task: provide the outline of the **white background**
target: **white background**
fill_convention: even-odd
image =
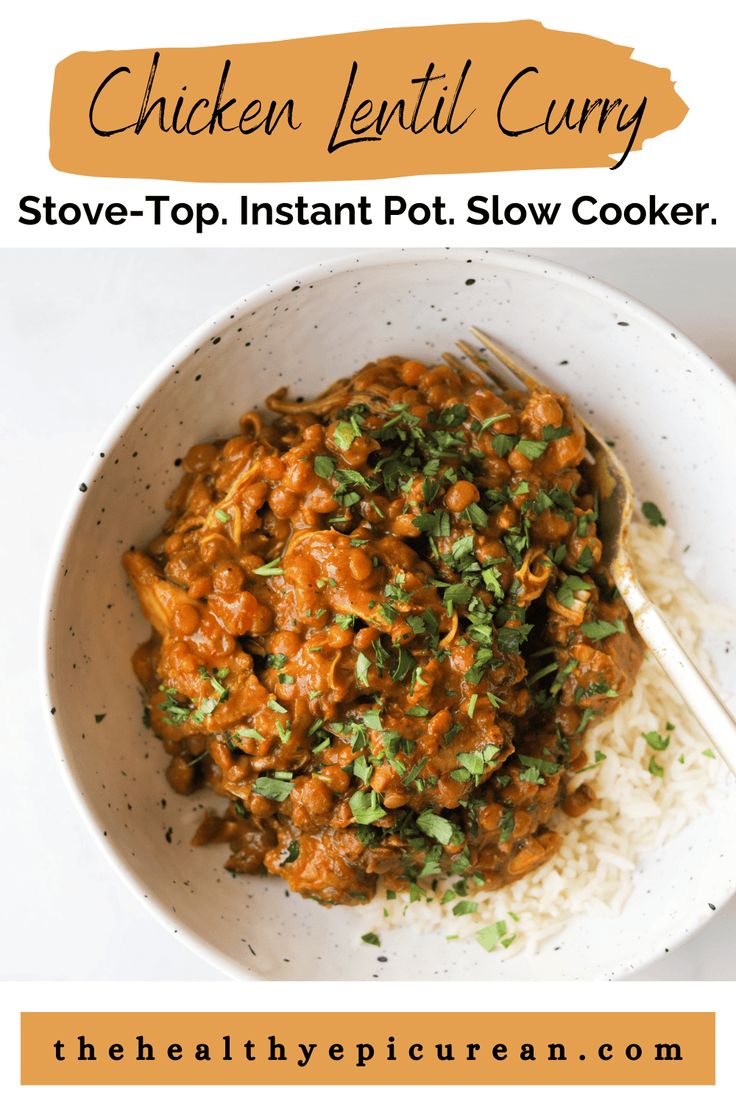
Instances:
[[[310,246],[309,252],[100,253],[0,252],[0,439],[4,532],[0,550],[4,600],[0,652],[4,730],[3,845],[0,975],[8,980],[0,993],[0,1084],[9,1088],[3,1099],[17,1099],[17,1010],[23,1008],[519,1008],[719,1008],[719,1100],[733,1099],[733,985],[717,985],[716,979],[736,979],[735,902],[721,910],[702,934],[645,972],[646,982],[622,985],[472,986],[227,985],[156,925],[116,878],[74,812],[53,762],[37,699],[36,620],[40,582],[53,533],[83,460],[128,395],[166,352],[202,318],[264,280],[339,249],[377,245],[525,246],[602,276],[665,313],[736,377],[733,288],[719,254],[625,255],[602,248],[565,257],[557,246],[736,246],[736,215],[733,209],[732,94],[733,7],[722,0],[662,5],[629,0],[593,5],[588,0],[528,1],[478,0],[404,2],[376,0],[369,6],[288,0],[264,5],[227,0],[205,6],[198,0],[128,0],[122,6],[96,0],[40,1],[33,5],[5,5],[0,50],[4,165],[0,180],[0,245],[63,245]],[[670,69],[691,112],[677,130],[648,143],[619,171],[581,170],[417,179],[362,184],[227,186],[105,181],[59,175],[48,164],[48,114],[54,64],[74,50],[242,42],[397,25],[536,17],[548,26],[606,37],[635,48],[635,58]],[[17,225],[17,199],[28,192],[74,201],[136,201],[153,190],[188,200],[240,195],[275,201],[302,193],[314,201],[401,192],[413,201],[441,193],[454,205],[472,193],[500,194],[507,200],[562,200],[586,193],[625,203],[655,194],[664,200],[710,201],[719,221],[716,227],[600,229],[560,222],[553,230],[425,229],[282,229],[245,236],[230,226],[209,237],[178,229],[41,230]],[[714,1099],[711,1090],[666,1089],[667,1104]],[[590,1089],[545,1090],[549,1102],[590,1099]],[[626,1089],[631,1102],[665,1099],[665,1091]],[[94,1090],[94,1100],[128,1098],[124,1090]],[[509,1087],[503,1097],[512,1103],[538,1095]],[[653,979],[714,979],[688,984],[653,985]],[[350,1099],[373,1101],[377,1091],[353,1088]],[[176,1099],[203,1099],[201,1090],[177,1089]],[[159,1100],[167,1091],[143,1088],[135,1097]],[[52,1091],[55,1099],[79,1100],[78,1089]],[[619,1100],[620,1089],[602,1087],[595,1096]],[[120,977],[151,980],[146,984],[112,984]],[[318,1092],[304,1089],[299,1098],[311,1104]],[[441,1092],[430,1088],[422,1096],[433,1104]],[[52,1093],[25,1090],[23,1100]]]
[[[38,596],[51,542],[66,501],[78,484],[81,466],[127,397],[173,346],[205,318],[263,282],[327,255],[317,250],[207,251],[0,250],[0,345],[6,365],[0,459],[10,478],[5,481],[3,512],[10,522],[0,553],[7,560],[0,577],[19,581],[4,588],[1,670],[8,689],[2,700],[3,725],[13,753],[5,756],[4,815],[12,833],[5,836],[3,883],[6,900],[14,904],[3,915],[2,972],[6,977],[49,979],[204,979],[219,976],[166,933],[122,885],[77,816],[54,762],[39,703],[35,657]],[[602,277],[663,312],[736,377],[736,345],[732,304],[733,256],[720,251],[561,251],[545,254]],[[644,977],[666,979],[736,979],[736,947],[733,940],[736,901],[732,901],[698,937],[645,972]]]
[[[619,0],[614,4],[593,4],[586,0],[523,0],[463,0],[450,6],[442,0],[397,3],[393,0],[375,0],[369,5],[282,0],[277,4],[256,4],[233,0],[203,5],[197,0],[159,1],[127,0],[123,8],[93,0],[67,0],[65,4],[36,3],[32,23],[26,23],[27,9],[16,16],[25,44],[6,30],[0,41],[0,85],[3,89],[2,143],[8,153],[0,180],[0,243],[19,245],[40,244],[309,245],[462,245],[503,246],[736,245],[736,221],[732,191],[732,98],[730,92],[733,7],[724,0],[699,0],[699,4],[647,4],[637,0]],[[537,19],[551,28],[595,35],[634,48],[634,58],[670,70],[690,111],[679,128],[649,141],[618,170],[582,169],[416,178],[367,184],[285,184],[250,186],[104,180],[60,174],[48,163],[48,120],[54,65],[75,51],[235,43],[416,24]],[[568,219],[548,229],[468,227],[459,222],[453,227],[286,228],[238,229],[233,220],[198,238],[192,229],[162,226],[153,231],[137,220],[123,227],[28,227],[17,225],[19,197],[49,194],[62,201],[122,201],[135,208],[151,192],[182,200],[205,199],[229,204],[243,191],[255,199],[291,199],[301,192],[311,200],[349,200],[361,195],[405,194],[411,202],[442,194],[458,212],[469,195],[498,193],[507,200],[570,200],[585,193],[623,203],[645,199],[651,194],[670,201],[709,201],[718,221],[716,227],[582,227]],[[617,89],[590,88],[590,97],[616,95]],[[493,119],[495,105],[486,105],[483,117]]]

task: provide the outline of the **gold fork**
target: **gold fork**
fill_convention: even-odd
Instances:
[[[583,420],[588,453],[587,474],[598,493],[599,505],[599,532],[603,547],[602,566],[607,569],[630,612],[641,637],[732,772],[736,775],[736,721],[707,679],[670,630],[661,614],[648,597],[638,579],[627,545],[634,504],[634,492],[627,472],[614,452],[589,424]],[[470,327],[471,333],[487,353],[491,354],[527,391],[544,390],[544,385],[526,368],[521,366],[502,348],[476,327]],[[458,341],[458,349],[503,392],[510,386],[497,367],[480,352],[465,341]],[[447,353],[444,360],[456,366],[460,363],[455,355]]]

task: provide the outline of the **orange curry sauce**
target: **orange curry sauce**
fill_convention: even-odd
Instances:
[[[183,462],[184,477],[168,503],[172,515],[146,552],[129,551],[124,562],[154,634],[134,655],[134,668],[146,692],[146,718],[169,755],[168,782],[180,794],[207,787],[229,803],[204,818],[193,843],[228,842],[230,871],[276,873],[294,890],[327,905],[369,901],[379,884],[421,898],[443,877],[459,880],[463,892],[501,886],[539,866],[559,847],[560,835],[547,825],[558,808],[573,816],[586,810],[595,795],[574,776],[588,766],[582,745],[587,724],[615,708],[630,689],[642,656],[626,608],[598,567],[602,546],[596,532],[596,503],[582,472],[584,430],[566,398],[548,391],[498,393],[478,372],[391,357],[369,365],[312,402],[288,402],[282,390],[267,402],[277,419],[266,425],[255,412],[244,415],[239,436],[193,447]]]

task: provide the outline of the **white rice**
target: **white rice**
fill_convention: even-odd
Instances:
[[[471,940],[482,927],[505,921],[508,946],[497,945],[504,958],[521,952],[532,953],[545,941],[559,934],[571,919],[582,914],[619,914],[631,892],[638,861],[643,852],[659,848],[718,798],[729,775],[723,763],[712,755],[707,737],[652,655],[646,654],[631,696],[610,716],[590,727],[585,747],[591,763],[597,749],[607,756],[600,766],[581,776],[594,788],[598,801],[584,816],[572,819],[559,812],[552,823],[564,837],[558,854],[528,876],[500,890],[475,893],[478,911],[464,916],[452,915],[459,898],[441,905],[442,891],[453,883],[451,879],[429,900],[409,904],[404,896],[389,901],[382,893],[360,911],[363,930],[382,930],[409,926],[422,931],[436,930],[449,937]],[[637,521],[632,527],[630,547],[641,581],[679,639],[710,675],[712,666],[701,644],[699,625],[703,622],[704,600],[678,564],[672,529]],[[641,734],[654,730],[671,739],[666,751],[653,751]],[[653,755],[664,770],[663,778],[651,773],[648,766]],[[718,611],[709,610],[708,622],[734,620]]]

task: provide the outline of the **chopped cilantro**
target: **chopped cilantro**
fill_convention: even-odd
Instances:
[[[429,810],[424,810],[417,818],[417,827],[426,835],[444,845],[449,844],[453,836],[453,826],[449,820]]]
[[[575,731],[576,734],[583,733],[592,719],[597,715],[598,711],[589,707],[585,707],[581,716],[581,719]]]
[[[333,433],[333,438],[339,449],[343,452],[347,451],[358,436],[360,436],[360,430],[358,426],[351,421],[338,421],[335,426]]]
[[[642,512],[647,521],[654,527],[666,525],[666,520],[657,505],[649,500],[642,503]]]
[[[244,739],[253,739],[259,741],[263,740],[264,737],[259,733],[257,729],[250,727],[242,727],[237,729],[233,735],[235,737],[239,740]]]
[[[475,901],[465,899],[457,902],[454,906],[452,910],[453,915],[460,916],[471,914],[478,911],[478,903]]]
[[[668,749],[670,742],[670,736],[662,737],[658,731],[650,731],[648,732],[642,732],[641,735],[650,747],[656,751],[662,751]]]
[[[548,441],[544,440],[521,439],[515,446],[516,450],[526,457],[531,460],[535,460],[541,457],[547,449]]]
[[[283,574],[283,570],[279,565],[281,560],[280,556],[269,562],[253,569],[253,573],[260,576],[274,576]]]
[[[316,474],[321,478],[328,479],[333,475],[336,467],[336,461],[332,457],[324,455],[317,455],[314,459],[313,467]]]
[[[505,921],[501,920],[480,929],[475,934],[475,938],[479,945],[487,952],[492,952],[507,933],[507,925]]]
[[[413,526],[423,534],[438,537],[442,537],[449,536],[451,531],[449,514],[443,510],[430,513],[422,513],[412,519]]]
[[[562,605],[569,609],[573,607],[576,593],[580,591],[589,591],[594,589],[594,584],[583,579],[575,575],[571,574],[566,576],[562,584],[556,594],[556,600]]]
[[[464,583],[457,583],[449,586],[443,591],[442,597],[444,602],[448,609],[456,604],[466,604],[472,596],[472,588],[468,585]]]
[[[482,528],[488,526],[488,515],[484,509],[477,503],[471,503],[463,512],[463,517],[473,525]]]
[[[582,550],[575,565],[575,571],[579,573],[584,573],[590,571],[594,564],[593,554],[590,545],[585,545]],[[580,524],[578,523],[578,529]]]
[[[367,761],[365,757],[361,755],[357,759],[353,761],[353,774],[367,785],[373,773],[373,766]]]
[[[278,802],[283,802],[290,794],[293,788],[294,782],[265,776],[260,776],[253,785],[252,792],[256,794]]]
[[[350,799],[349,805],[356,823],[360,825],[369,825],[385,816],[385,812],[380,803],[377,793],[373,790],[357,790]]]
[[[518,437],[502,433],[497,433],[492,440],[492,445],[495,451],[500,458],[506,457],[512,450],[518,441]]]
[[[509,654],[519,653],[522,645],[526,640],[533,627],[531,624],[523,624],[518,626],[510,626],[506,625],[499,629],[498,634],[498,646],[500,651]]]
[[[356,663],[356,679],[358,683],[364,686],[368,686],[368,673],[370,666],[370,662],[364,653],[360,653],[357,658]]]
[[[594,753],[594,758],[593,762],[586,765],[575,772],[577,774],[587,772],[594,769],[607,758],[604,752],[597,749]]]
[[[533,768],[543,775],[552,775],[560,772],[562,768],[560,764],[552,760],[519,754],[518,758],[524,766]]]
[[[569,436],[572,431],[570,427],[563,425],[557,427],[550,425],[545,425],[542,430],[542,441],[547,442],[563,438]]]
[[[582,631],[589,639],[596,640],[601,640],[615,634],[625,632],[625,626],[622,620],[617,619],[613,622],[609,622],[604,620],[597,620],[583,623],[581,627]]]
[[[513,808],[508,808],[504,810],[499,823],[500,835],[499,837],[501,842],[506,842],[511,838],[515,825],[515,816]]]
[[[287,847],[285,856],[279,865],[282,867],[295,861],[299,857],[300,851],[300,844],[298,838],[290,841]]]

